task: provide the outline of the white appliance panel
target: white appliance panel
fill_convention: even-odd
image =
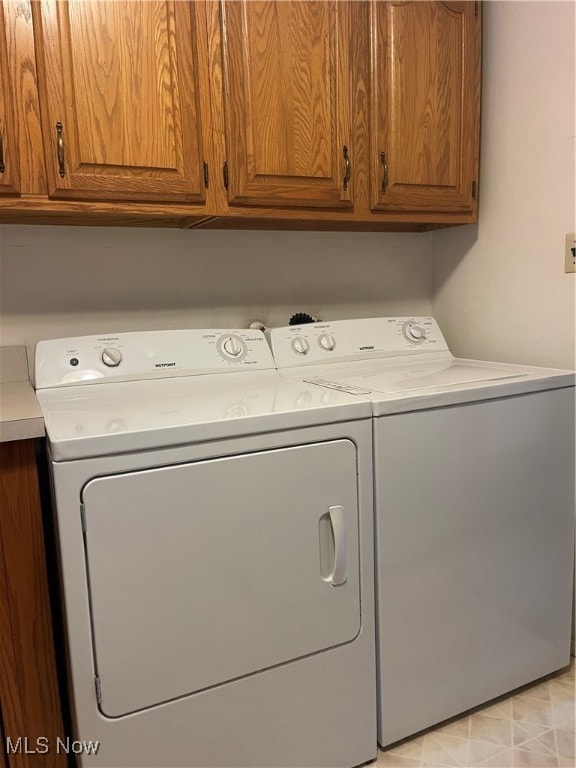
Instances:
[[[36,347],[35,372],[35,385],[37,389],[89,384],[217,373],[245,372],[275,368],[274,361],[263,333],[257,330],[235,329],[187,329],[177,330],[120,333],[40,341]]]
[[[376,554],[378,575],[379,744],[387,745],[564,666],[569,662],[571,583],[574,528],[574,390],[562,389],[485,402],[382,417],[375,419]]]
[[[86,526],[85,535],[96,666],[101,688],[101,710],[106,716],[117,717],[209,688],[354,640],[360,629],[356,447],[349,439],[94,478],[82,489]]]
[[[227,329],[121,334],[58,340],[37,345],[36,384],[48,434],[67,637],[71,711],[75,738],[98,740],[98,754],[77,756],[82,768],[225,768],[247,766],[254,768],[347,768],[374,759],[376,752],[376,720],[371,433],[370,402],[278,376],[264,336],[258,331]]]
[[[287,426],[295,427],[371,416],[370,404],[332,390],[322,389],[310,384],[282,379],[275,370],[250,373],[230,373],[226,375],[185,376],[171,379],[106,383],[95,386],[60,387],[38,391],[37,395],[43,411],[53,458],[58,461],[148,449],[236,435],[270,431]]]
[[[246,766],[253,768],[327,768],[349,768],[376,758],[376,718],[372,492],[371,423],[364,420],[170,447],[160,450],[53,463],[55,507],[67,637],[73,738],[99,740],[98,755],[77,755],[78,765],[87,768],[223,768]],[[358,542],[361,604],[361,628],[354,640],[249,675],[118,718],[104,716],[97,703],[92,628],[79,500],[81,490],[92,478],[186,464],[229,456],[238,456],[349,439],[356,447],[359,532]],[[268,480],[262,475],[258,488]],[[331,473],[324,485],[332,483]]]
[[[380,318],[273,330],[271,336],[280,375],[371,401],[374,430],[375,518],[377,527],[376,572],[379,682],[379,742],[385,746],[554,671],[568,663],[571,578],[574,518],[574,399],[575,373],[567,371],[453,358],[432,318]]]
[[[270,336],[276,365],[280,368],[328,364],[393,357],[432,354],[447,358],[451,357],[445,340],[434,318],[389,317],[325,322],[271,329]]]

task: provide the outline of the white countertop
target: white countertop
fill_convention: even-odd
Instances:
[[[2,347],[0,351],[0,442],[29,439],[43,436],[45,433],[43,416],[33,387],[29,379],[26,347]]]

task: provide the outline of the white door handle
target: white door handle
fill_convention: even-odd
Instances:
[[[345,583],[347,579],[347,545],[346,532],[345,509],[341,506],[331,506],[329,510],[330,519],[333,532],[334,542],[334,560],[333,571],[328,580],[335,586]]]

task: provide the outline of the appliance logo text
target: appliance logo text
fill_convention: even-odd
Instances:
[[[174,362],[168,362],[164,363],[159,363],[155,364],[156,369],[157,368],[169,368],[176,367],[176,363]]]
[[[359,348],[361,351],[365,351],[374,350],[374,345],[370,346],[362,346]]]

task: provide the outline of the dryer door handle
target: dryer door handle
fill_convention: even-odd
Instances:
[[[346,530],[345,509],[341,506],[333,506],[329,508],[330,520],[334,538],[334,563],[332,573],[328,579],[333,586],[344,584],[347,579],[347,541]]]

